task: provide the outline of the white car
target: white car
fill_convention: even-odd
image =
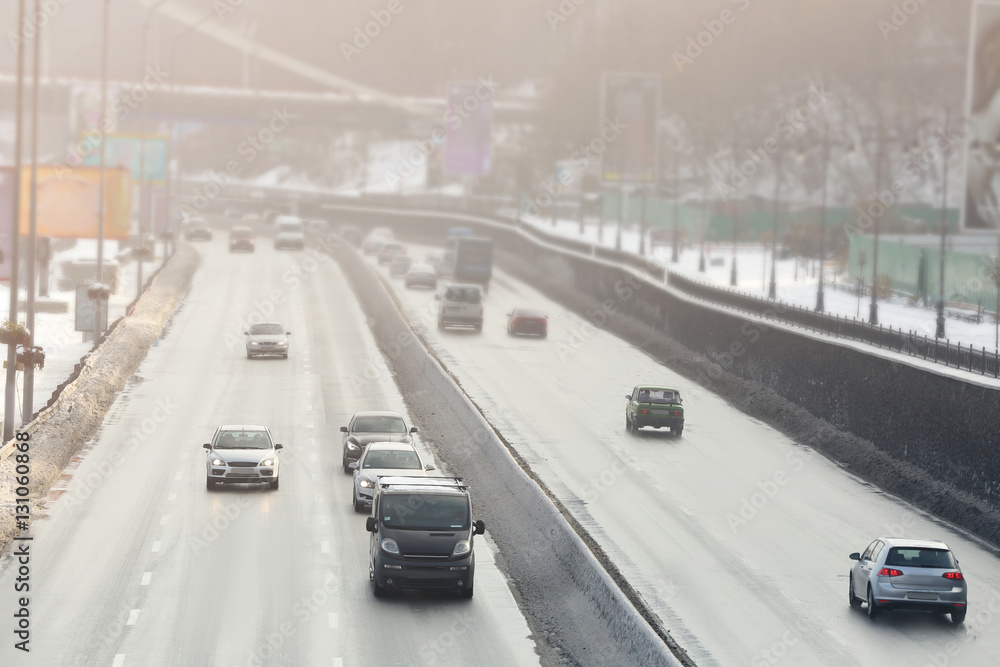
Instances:
[[[275,221],[274,249],[288,248],[303,250],[305,245],[304,225],[301,219],[295,216],[278,216]]]
[[[438,302],[438,329],[443,331],[447,327],[456,325],[463,326],[470,326],[477,332],[482,331],[484,308],[484,295],[482,285],[467,283],[453,283],[444,287],[435,297]]]
[[[354,472],[354,481],[352,495],[352,504],[356,512],[361,512],[371,506],[379,476],[426,476],[426,472],[434,470],[435,466],[429,464],[425,465],[412,444],[396,442],[375,442],[367,445],[359,460],[348,465]]]
[[[211,443],[204,443],[203,448],[207,450],[206,454],[207,488],[211,489],[217,484],[223,483],[266,484],[272,489],[279,488],[279,450],[283,449],[283,445],[274,443],[269,431],[265,426],[255,425],[224,425],[217,428]]]
[[[283,326],[276,322],[264,322],[251,325],[250,329],[244,332],[246,339],[246,354],[248,359],[257,356],[264,356],[268,355],[277,356],[287,359],[288,355],[290,331],[285,331]]]

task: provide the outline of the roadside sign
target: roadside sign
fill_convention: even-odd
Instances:
[[[659,75],[635,73],[605,73],[602,82],[601,125],[601,139],[606,144],[601,156],[601,182],[605,187],[654,185],[657,180],[658,148],[657,132],[659,111],[660,81]]]

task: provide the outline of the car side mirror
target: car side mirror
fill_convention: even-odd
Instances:
[[[415,427],[411,427],[409,432],[412,433],[416,433],[418,432],[418,428],[414,426]]]
[[[473,535],[482,534],[485,532],[485,525],[483,520],[478,520],[473,523]]]
[[[358,461],[350,461],[348,464],[348,468],[352,470],[357,470],[358,468]]]
[[[285,335],[291,335],[291,332],[286,330]]]
[[[341,426],[339,430],[340,430],[340,432],[346,433],[348,432],[348,428],[345,426]]]
[[[429,464],[428,464],[424,466],[424,470],[427,471],[431,471],[436,469],[435,465]]]
[[[632,396],[631,395],[627,395],[625,396],[626,400],[631,400],[632,398]]]
[[[275,444],[274,447],[275,450],[279,450],[284,448],[282,444]]]
[[[441,300],[441,296],[439,294],[435,294],[434,296],[434,300],[436,301],[440,301]]]
[[[375,533],[377,529],[375,517],[369,516],[366,521],[366,528],[367,532]]]
[[[849,555],[850,560],[856,560],[856,561],[860,560],[861,557],[859,552],[854,552]]]
[[[249,332],[248,331],[244,331],[244,335],[249,335]]]
[[[204,449],[209,450],[211,449],[211,444],[207,443],[203,444],[203,446]]]
[[[507,318],[512,316],[512,312],[510,312],[506,313]]]

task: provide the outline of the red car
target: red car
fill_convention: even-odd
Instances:
[[[528,308],[517,308],[508,313],[508,318],[507,331],[508,335],[527,334],[536,335],[542,338],[547,337],[547,315],[540,310]]]

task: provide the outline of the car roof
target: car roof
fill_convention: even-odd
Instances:
[[[403,418],[403,415],[400,413],[392,411],[359,411],[354,414],[352,418],[362,416],[393,416]]]
[[[412,492],[416,491],[440,493],[447,493],[468,497],[468,487],[462,482],[461,478],[447,477],[396,476],[378,476],[378,484],[384,492]]]
[[[396,442],[374,442],[368,444],[365,451],[398,451],[400,450],[417,452],[413,444]]]
[[[675,388],[670,386],[660,385],[638,385],[634,388],[642,390],[644,389],[655,390],[664,390],[671,391],[679,393],[679,390]]]
[[[926,548],[951,550],[943,541],[933,540],[919,539],[896,537],[879,537],[878,539],[884,542],[890,547],[915,548]]]
[[[238,430],[247,431],[266,431],[267,427],[260,425],[251,425],[223,425],[219,427],[219,430],[226,431],[234,431]]]
[[[435,271],[431,265],[424,263],[415,263],[411,265],[410,271],[415,272],[424,271],[431,272]]]
[[[231,228],[232,233],[233,232],[243,232],[252,233],[252,231],[249,227],[241,226],[235,226]]]
[[[456,288],[474,288],[478,289],[482,292],[482,286],[478,284],[474,283],[449,283],[444,287],[449,288],[455,287]]]
[[[250,327],[251,328],[255,326],[264,325],[275,325],[282,326],[280,322],[272,321],[268,322],[259,322],[251,324]]]

